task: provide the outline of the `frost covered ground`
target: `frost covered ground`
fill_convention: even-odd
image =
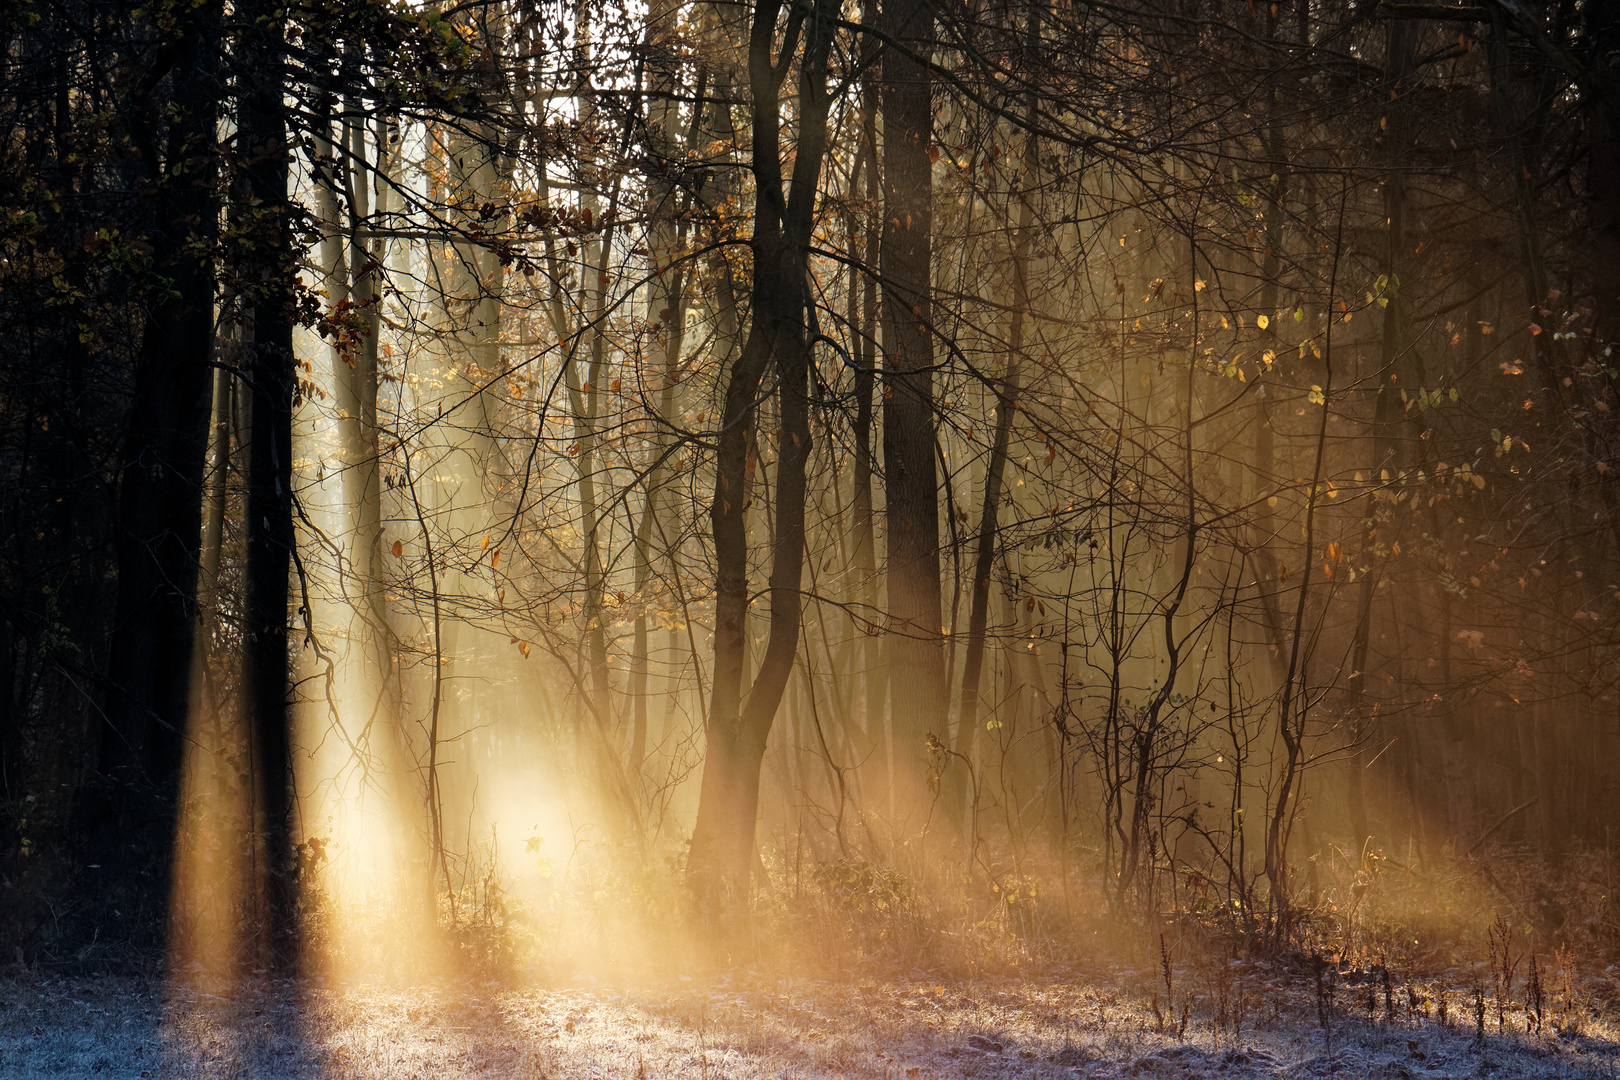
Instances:
[[[466,982],[411,989],[283,983],[227,996],[168,989],[152,981],[14,976],[0,980],[0,1077],[318,1078],[380,1080],[495,1078],[562,1080],[808,1080],[841,1078],[879,1080],[1087,1080],[1123,1077],[1620,1077],[1619,1007],[1603,994],[1604,978],[1582,1003],[1582,1034],[1528,1034],[1522,1011],[1510,1012],[1500,1034],[1492,1006],[1483,1043],[1477,1041],[1471,989],[1448,994],[1450,1025],[1438,1024],[1436,987],[1394,987],[1395,1016],[1387,1015],[1381,985],[1342,975],[1330,1008],[1331,1053],[1309,969],[1234,965],[1227,971],[1177,972],[1173,1008],[1163,1008],[1163,982],[1121,971],[1025,970],[1020,977],[954,982],[917,973],[907,980],[854,974],[839,980],[795,980],[748,973],[642,981],[633,987],[577,975],[534,990]]]

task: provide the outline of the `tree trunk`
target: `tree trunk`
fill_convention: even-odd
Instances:
[[[655,275],[648,291],[648,322],[661,328],[657,337],[663,352],[657,412],[649,419],[654,429],[643,480],[644,502],[636,533],[634,589],[638,611],[634,624],[629,692],[632,711],[631,735],[627,774],[634,785],[641,775],[648,737],[649,616],[647,591],[652,581],[652,545],[655,537],[667,543],[667,531],[660,512],[662,491],[668,473],[666,459],[670,453],[680,364],[684,345],[686,265],[678,261],[684,247],[685,229],[676,225],[676,188],[667,178],[656,173],[649,178],[648,203],[649,218],[648,245]],[[705,76],[701,76],[690,133],[684,141],[675,139],[672,129],[680,118],[674,102],[678,87],[675,71],[661,66],[654,74],[652,135],[659,155],[672,164],[693,146],[704,107]],[[649,9],[648,38],[658,46],[666,45],[674,14],[668,3]]]
[[[924,61],[932,54],[934,8],[930,0],[886,0],[880,17],[885,34],[914,55],[888,50],[882,64],[884,222],[880,258],[883,279],[884,429],[888,607],[895,791],[890,798],[897,837],[917,829],[928,814],[929,739],[948,740],[941,606],[938,503],[934,424],[931,288],[932,247],[931,78]]]
[[[808,405],[810,348],[805,325],[809,257],[821,168],[827,149],[827,62],[833,31],[821,0],[814,11],[793,8],[788,19],[805,34],[799,69],[799,125],[790,192],[783,192],[780,81],[773,67],[772,49],[781,0],[760,0],[755,7],[749,45],[752,169],[757,184],[753,242],[753,316],[748,338],[728,377],[716,462],[716,483],[711,508],[716,568],[715,659],[704,767],[687,877],[702,911],[713,918],[728,896],[743,901],[753,862],[760,764],[774,717],[795,664],[802,606],[800,591],[805,544],[805,471],[811,443]],[[773,362],[777,374],[780,427],[777,450],[769,634],[756,677],[745,687],[748,538],[743,518],[750,488],[747,460],[760,385]]]
[[[1620,131],[1613,109],[1599,105],[1591,109],[1588,124],[1587,184],[1594,300],[1592,331],[1596,342],[1611,343],[1620,340]],[[1592,56],[1602,65],[1592,76],[1611,87],[1620,86],[1620,11],[1614,4],[1587,4],[1582,7]]]
[[[252,295],[242,298],[251,327],[252,389],[246,518],[246,621],[248,702],[252,727],[257,824],[263,833],[263,900],[258,931],[265,960],[279,970],[291,970],[297,962],[297,870],[292,817],[289,730],[289,578],[295,543],[292,509],[291,433],[295,382],[290,287],[295,275],[288,190],[288,144],[284,84],[285,16],[255,5],[242,14],[256,29],[242,50],[245,74],[238,140],[250,202],[237,208],[242,226],[254,233],[267,263]]]
[[[861,153],[865,158],[864,272],[852,272],[850,294],[852,353],[856,358],[852,518],[855,568],[858,576],[863,619],[877,619],[880,602],[876,555],[873,492],[873,439],[878,317],[878,265],[880,254],[880,183],[876,128],[878,90],[875,66],[868,66],[862,77]],[[871,808],[888,798],[890,745],[887,733],[887,676],[881,639],[874,633],[866,633],[861,643],[862,725],[873,748],[864,787]],[[863,0],[863,19],[874,19],[875,0]],[[871,65],[872,51],[863,54]],[[869,41],[864,47],[876,51]]]
[[[189,16],[172,73],[171,126],[158,175],[152,235],[154,270],[173,282],[147,314],[135,367],[135,385],[119,492],[117,537],[118,595],[107,674],[113,688],[106,705],[107,723],[102,729],[101,768],[166,784],[176,775],[189,700],[204,463],[214,341],[214,273],[206,255],[215,234],[214,158],[219,88],[216,51],[203,35],[218,23],[218,9],[211,4]]]
[[[1028,294],[1026,275],[1032,216],[1026,197],[1020,206],[1013,262],[1013,297],[1006,369],[1002,384],[996,391],[996,424],[986,471],[971,591],[971,601],[955,748],[959,783],[952,785],[953,816],[964,822],[975,796],[971,775],[975,752],[987,624],[999,526],[1000,501],[1011,426],[1020,387],[1020,372]],[[1026,155],[1034,149],[1034,139],[1031,135]]]

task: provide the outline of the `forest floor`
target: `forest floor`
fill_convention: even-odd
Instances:
[[[1620,995],[1605,992],[1613,973],[1598,977],[1582,1002],[1581,1034],[1527,1033],[1523,1010],[1510,1011],[1500,1031],[1492,1005],[1482,1042],[1477,1036],[1472,989],[1448,993],[1450,1024],[1439,1023],[1435,986],[1393,988],[1394,1017],[1386,1014],[1381,981],[1341,973],[1328,1010],[1331,1034],[1322,1027],[1322,1003],[1309,967],[1244,963],[1218,978],[1188,972],[1189,989],[1172,985],[1175,1008],[1164,1010],[1162,973],[1025,967],[1017,975],[956,982],[914,971],[909,978],[855,971],[840,979],[789,979],[744,972],[616,984],[581,974],[532,989],[469,980],[407,989],[360,985],[334,989],[316,980],[268,985],[226,996],[166,987],[156,980],[68,978],[18,972],[0,979],[0,1077],[16,1080],[55,1077],[247,1078],[589,1080],[957,1080],[1075,1080],[1190,1077],[1273,1078],[1620,1077]]]

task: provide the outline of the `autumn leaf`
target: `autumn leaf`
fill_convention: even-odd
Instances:
[[[391,553],[397,558],[402,557],[403,553],[403,546],[401,541],[396,539],[391,546]]]
[[[1260,330],[1266,330],[1269,326],[1270,321],[1268,315],[1262,314],[1256,318],[1256,324]]]
[[[498,546],[494,551],[491,557],[491,567],[494,568],[498,566],[501,550]]]
[[[480,551],[487,550],[491,541],[491,536],[486,535],[481,542]]]

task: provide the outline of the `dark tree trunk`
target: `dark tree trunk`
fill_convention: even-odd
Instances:
[[[251,230],[266,261],[245,303],[251,324],[251,405],[246,522],[246,584],[248,707],[252,723],[257,823],[263,834],[264,888],[261,933],[267,959],[279,970],[290,970],[297,960],[296,865],[292,834],[289,729],[289,580],[294,542],[291,461],[291,426],[296,379],[292,347],[294,259],[289,219],[287,121],[283,96],[284,17],[254,5],[245,14],[258,16],[256,29],[243,48],[244,88],[239,117],[239,151],[247,163],[245,181],[251,204],[238,207],[241,227]]]
[[[702,911],[712,919],[726,899],[743,900],[752,864],[761,761],[774,717],[795,664],[801,620],[801,587],[805,542],[805,470],[810,448],[808,397],[809,351],[805,319],[808,261],[820,174],[827,147],[827,64],[832,29],[823,10],[792,9],[785,38],[792,45],[801,29],[805,38],[800,66],[799,129],[790,192],[783,192],[780,87],[788,62],[773,70],[772,45],[781,8],[780,0],[760,0],[754,12],[749,48],[753,170],[757,186],[753,248],[753,316],[747,340],[728,378],[717,460],[717,476],[711,511],[716,563],[715,662],[700,799],[688,863],[688,879]],[[780,432],[776,440],[777,460],[769,631],[765,650],[752,684],[746,685],[747,539],[744,514],[749,494],[748,456],[757,419],[759,389],[772,365],[778,375]]]
[[[134,390],[119,491],[117,536],[118,596],[108,660],[109,693],[99,755],[101,771],[166,784],[176,773],[188,705],[204,466],[214,330],[214,276],[206,254],[214,238],[215,140],[218,92],[216,9],[199,9],[175,45],[169,105],[172,122],[161,159],[152,134],[144,131],[144,155],[159,187],[154,203],[153,272],[167,279],[148,312],[135,365]]]
[[[883,280],[884,432],[888,600],[896,829],[904,832],[919,825],[927,811],[928,739],[948,740],[940,581],[938,502],[934,425],[931,289],[932,163],[929,155],[932,130],[931,78],[923,62],[932,49],[934,8],[930,0],[888,0],[880,14],[883,31],[912,55],[890,48],[882,62],[884,224],[880,257]]]
[[[1600,343],[1620,340],[1620,130],[1614,109],[1601,100],[1592,107],[1588,118],[1589,145],[1587,195],[1590,202],[1591,254],[1594,294],[1593,334]],[[1596,64],[1592,77],[1610,88],[1620,87],[1620,8],[1613,4],[1589,3],[1582,7],[1587,25],[1586,32]]]

